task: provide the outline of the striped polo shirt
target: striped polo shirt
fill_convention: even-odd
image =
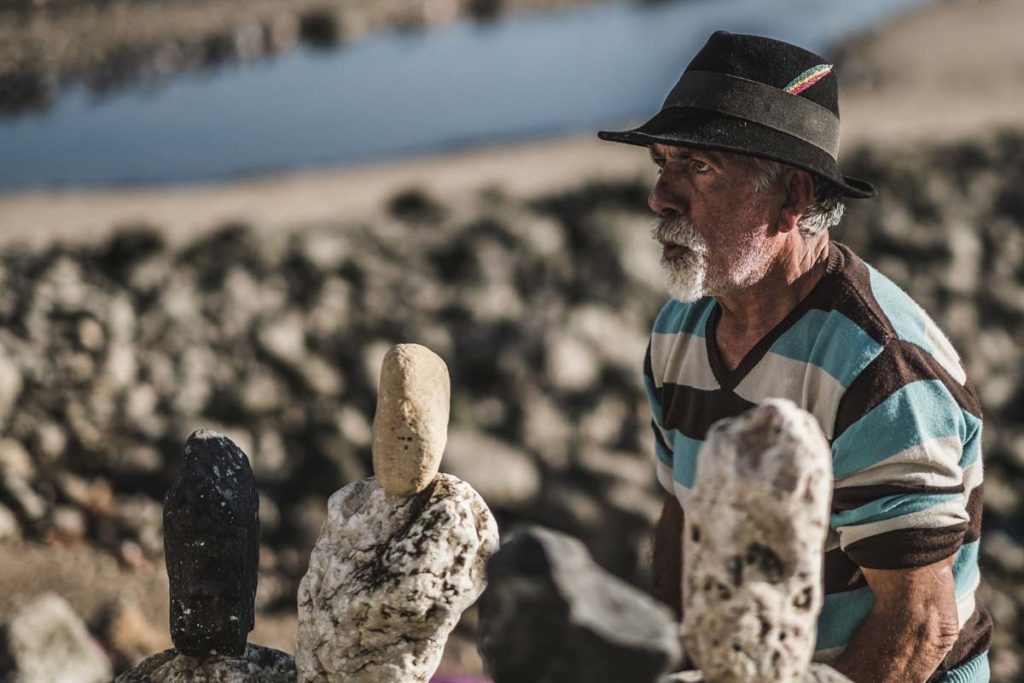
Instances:
[[[842,245],[830,243],[826,273],[806,297],[730,371],[720,357],[713,337],[722,310],[710,296],[689,304],[669,300],[656,318],[644,365],[646,393],[652,410],[658,480],[678,498],[685,512],[699,463],[698,451],[710,426],[718,420],[737,415],[771,397],[787,398],[815,416],[831,445],[835,480],[829,533],[824,556],[825,600],[819,619],[815,660],[832,662],[840,655],[875,602],[860,568],[896,569],[927,565],[952,555],[961,636],[930,681],[988,681],[987,654],[992,629],[989,614],[975,602],[982,504],[981,415],[978,401],[957,354],[938,327],[905,292]]]

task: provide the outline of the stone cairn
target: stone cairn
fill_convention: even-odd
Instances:
[[[404,344],[392,348],[383,361],[373,435],[374,478],[354,482],[330,496],[327,517],[311,556],[309,568],[300,585],[298,599],[297,669],[299,681],[359,683],[426,683],[439,664],[445,642],[465,609],[475,601],[485,587],[485,563],[498,546],[497,525],[484,501],[467,483],[438,471],[446,440],[451,395],[447,366],[437,355],[420,345]]]
[[[830,449],[814,417],[787,400],[770,400],[738,417],[714,424],[701,451],[697,477],[685,522],[683,552],[683,639],[685,648],[701,671],[675,680],[721,683],[796,682],[842,683],[849,680],[826,665],[811,664],[816,634],[816,620],[822,604],[822,553],[828,530],[832,475]]]
[[[164,509],[164,547],[170,587],[171,636],[175,647],[147,659],[117,678],[117,683],[167,683],[199,681],[276,683],[295,680],[294,660],[289,654],[247,643],[247,636],[254,626],[254,607],[258,570],[259,538],[258,494],[248,458],[231,440],[207,428],[193,433],[186,442],[179,479],[165,497]]]
[[[700,453],[700,465],[684,526],[683,577],[684,620],[681,629],[661,606],[596,566],[578,541],[547,530],[531,528],[512,535],[488,564],[489,586],[481,601],[481,651],[497,683],[536,683],[601,680],[610,683],[848,683],[848,679],[827,666],[811,663],[822,596],[822,553],[828,529],[832,474],[830,449],[814,418],[787,400],[770,400],[742,415],[714,424]],[[697,670],[665,676],[679,659],[679,635]]]

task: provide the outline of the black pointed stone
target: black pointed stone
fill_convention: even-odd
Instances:
[[[247,457],[231,440],[211,430],[201,429],[192,434],[186,442],[179,479],[167,494],[164,505],[164,540],[167,570],[170,582],[170,628],[173,642],[180,652],[194,657],[213,654],[240,655],[245,651],[247,635],[254,625],[254,602],[257,583],[259,543],[258,496],[254,476]]]

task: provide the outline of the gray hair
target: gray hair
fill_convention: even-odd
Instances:
[[[834,185],[816,174],[812,174],[814,182],[814,196],[798,222],[799,232],[806,237],[814,237],[839,224],[845,210],[842,192]],[[758,192],[766,192],[780,179],[787,165],[776,161],[754,157],[752,161],[755,169],[755,187]]]

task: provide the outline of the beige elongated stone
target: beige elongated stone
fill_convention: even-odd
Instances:
[[[828,527],[832,475],[830,448],[813,416],[788,401],[774,398],[736,418],[720,421],[712,427],[701,450],[693,493],[686,511],[683,575],[683,643],[707,680],[716,683],[795,682],[808,679],[816,634],[816,620],[822,604],[822,555]]]
[[[423,491],[437,474],[446,443],[450,406],[450,381],[447,366],[439,356],[423,346],[415,344],[398,344],[388,351],[382,363],[377,405],[373,426],[372,450],[374,474],[384,491],[391,495],[411,496]]]

